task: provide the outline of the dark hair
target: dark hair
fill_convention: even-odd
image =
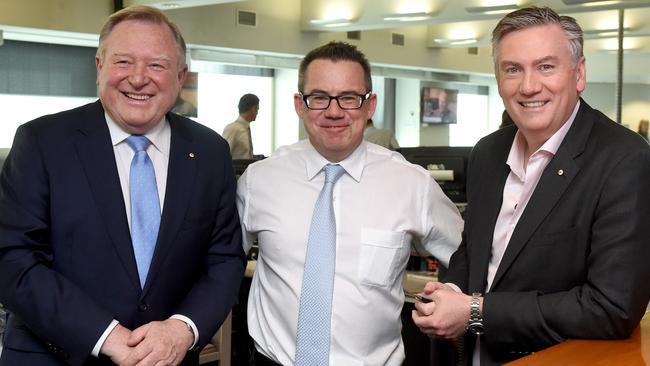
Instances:
[[[575,19],[569,16],[560,16],[552,9],[548,7],[537,7],[533,6],[519,9],[508,14],[498,23],[492,33],[492,44],[493,58],[496,66],[498,50],[501,41],[507,34],[532,27],[553,24],[560,26],[563,30],[570,47],[573,58],[574,64],[577,64],[583,55],[583,31]]]
[[[96,55],[103,64],[105,54],[104,45],[106,39],[110,34],[116,25],[125,21],[141,21],[159,25],[163,24],[168,26],[174,37],[179,50],[179,69],[185,65],[186,44],[177,25],[170,21],[160,10],[147,6],[130,6],[110,15],[100,31],[99,44]]]
[[[240,99],[238,105],[238,110],[240,114],[244,113],[255,107],[259,105],[259,99],[256,95],[252,94],[244,94]]]
[[[325,59],[333,61],[350,61],[359,63],[364,71],[364,77],[366,92],[372,91],[372,84],[370,66],[368,61],[364,54],[353,45],[343,42],[332,41],[311,51],[303,58],[300,64],[299,71],[298,89],[301,93],[304,91],[306,70],[311,62],[318,59]]]

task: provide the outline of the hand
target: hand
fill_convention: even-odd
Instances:
[[[119,364],[126,359],[133,349],[127,345],[128,340],[131,335],[131,331],[119,324],[111,331],[111,332],[104,342],[99,352],[109,357],[114,364]]]
[[[429,282],[422,292],[434,301],[428,304],[416,303],[416,309],[412,313],[412,317],[414,322],[422,332],[430,336],[434,336],[446,339],[453,339],[457,338],[465,333],[467,324],[469,320],[470,305],[471,297],[462,293],[457,292],[447,285],[436,282]]]
[[[193,334],[188,329],[185,323],[176,319],[168,319],[164,321],[151,322],[136,329],[132,332],[127,344],[132,347],[135,347],[133,351],[120,365],[125,366],[131,366],[135,365],[142,366],[154,365],[158,366],[167,365],[175,366],[181,362],[193,341]]]

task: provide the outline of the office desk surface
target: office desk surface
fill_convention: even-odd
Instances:
[[[629,338],[624,340],[570,340],[507,364],[507,366],[519,366],[556,365],[577,366],[588,365],[592,366],[607,365],[643,366],[650,365],[650,311],[643,318],[641,323]]]

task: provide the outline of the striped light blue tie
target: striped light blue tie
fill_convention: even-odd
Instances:
[[[130,184],[131,218],[131,237],[140,280],[140,286],[144,287],[156,244],[161,218],[160,204],[153,165],[146,151],[151,142],[144,136],[138,135],[133,135],[127,138],[128,145],[134,150],[135,154],[131,163],[129,180]]]
[[[335,182],[344,174],[344,169],[339,165],[328,165],[324,167],[326,176],[324,186],[316,202],[312,218],[305,262],[298,320],[296,352],[296,366],[325,366],[329,364],[331,314],[336,254],[336,225],[332,202],[332,193]]]

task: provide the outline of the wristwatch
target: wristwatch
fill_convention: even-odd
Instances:
[[[480,293],[472,293],[472,298],[470,304],[470,317],[467,325],[467,329],[474,335],[483,335],[484,331],[483,321],[480,310],[480,297],[483,295]]]

